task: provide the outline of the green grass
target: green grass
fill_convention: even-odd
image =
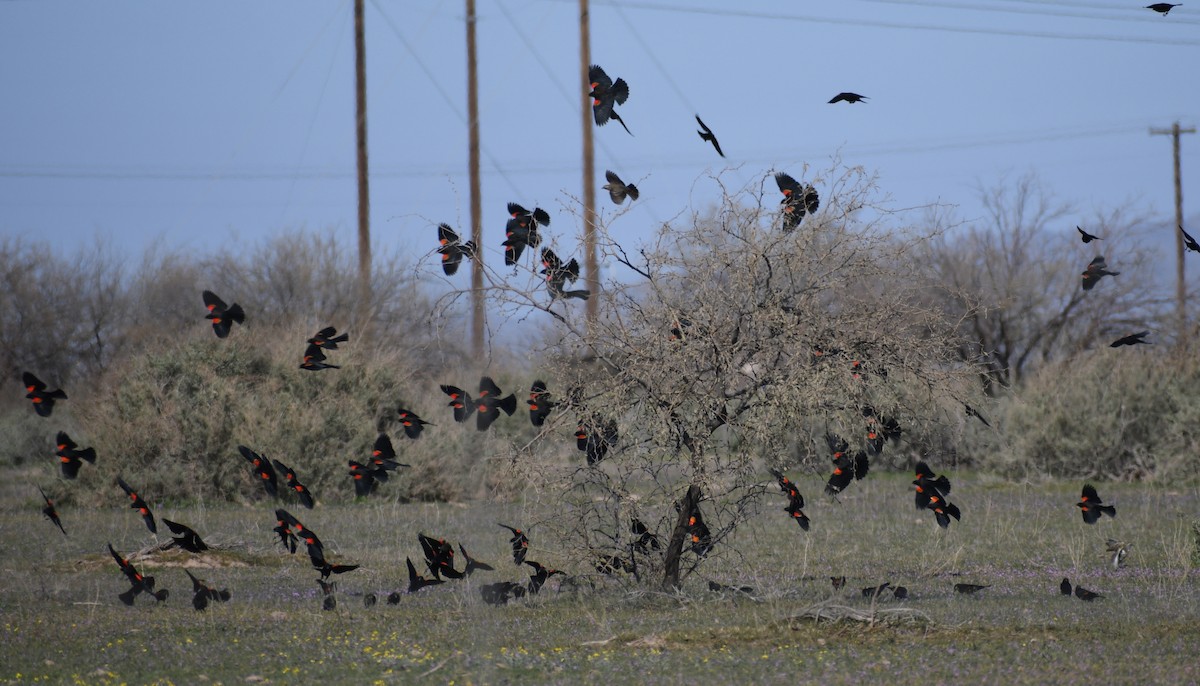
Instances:
[[[362,504],[290,510],[324,539],[329,558],[363,565],[339,579],[338,610],[325,613],[306,555],[286,556],[273,539],[273,502],[247,507],[163,509],[157,514],[188,523],[219,549],[199,576],[234,593],[231,601],[198,614],[190,606],[190,582],[176,564],[192,557],[174,553],[135,563],[173,593],[161,607],[142,599],[129,609],[115,598],[126,583],[104,549],[107,541],[127,555],[154,542],[134,512],[63,509],[67,538],[45,521],[31,499],[6,509],[0,527],[5,582],[0,590],[0,681],[12,683],[456,683],[922,683],[1193,683],[1200,680],[1200,606],[1193,525],[1200,515],[1200,490],[1141,484],[1099,484],[1100,494],[1118,506],[1118,517],[1086,527],[1077,513],[1079,483],[1005,484],[969,474],[951,474],[964,519],[944,532],[914,508],[906,476],[874,474],[849,488],[839,504],[822,497],[816,477],[800,479],[814,525],[805,535],[782,513],[782,497],[774,497],[674,595],[595,575],[584,561],[531,529],[531,558],[581,576],[583,591],[552,582],[540,596],[499,608],[483,605],[477,585],[497,580],[523,580],[527,572],[512,565],[506,536],[494,523],[529,524],[549,504],[391,505]],[[421,556],[414,534],[421,530],[464,543],[473,555],[494,564],[498,570],[403,597],[399,606],[386,606],[383,595],[406,586],[404,556]],[[882,600],[874,623],[792,620],[818,602],[872,610],[856,589],[884,581],[908,586],[909,601]],[[1103,549],[1108,536],[1133,542],[1126,569],[1111,570]],[[1107,596],[1092,604],[1057,594],[1063,575]],[[899,607],[920,612],[928,621],[891,624],[887,611]],[[706,580],[754,587],[753,595],[708,592]],[[994,584],[974,597],[957,596],[951,588],[958,581]],[[848,589],[833,595],[828,576],[847,575]],[[363,607],[364,591],[381,596],[374,608]]]

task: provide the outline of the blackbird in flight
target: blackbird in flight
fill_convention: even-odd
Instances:
[[[594,120],[597,125],[602,126],[612,119],[618,121],[628,133],[632,135],[627,126],[614,109],[616,105],[625,103],[629,95],[629,88],[626,82],[621,78],[617,78],[614,82],[599,65],[592,65],[589,70],[589,78],[591,90],[588,95],[592,100]]]
[[[863,96],[852,92],[841,92],[831,99],[828,104],[834,104],[840,102],[855,103],[862,102],[868,99],[867,96]]]
[[[709,127],[702,121],[698,115],[695,115],[696,120],[701,129],[702,130],[696,131],[702,140],[710,142],[721,157],[724,158],[725,156],[721,148],[717,139]]]

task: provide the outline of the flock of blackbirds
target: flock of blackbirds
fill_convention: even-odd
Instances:
[[[903,431],[898,422],[868,406],[861,409],[865,425],[865,449],[851,451],[849,442],[833,433],[826,436],[834,467],[824,491],[834,497],[869,472],[870,455],[879,455],[887,441],[899,441]],[[470,556],[460,542],[457,547],[466,566],[457,569],[454,547],[443,538],[417,534],[429,577],[419,573],[411,558],[406,559],[409,593],[495,568]],[[329,562],[319,537],[285,509],[275,509],[276,532],[285,550],[294,554],[302,541],[319,579],[324,609],[336,608],[336,585],[328,579],[357,569],[358,565]],[[512,417],[518,405],[514,394],[505,395],[491,377],[483,376],[475,396],[455,385],[441,384],[456,423],[466,423],[474,413],[478,431],[487,431],[502,413]],[[530,540],[522,529],[499,523],[510,533],[513,563],[534,570],[525,584],[505,580],[479,587],[484,602],[497,605],[538,592],[550,577],[564,573],[526,558]],[[314,509],[315,499],[293,468],[241,445],[238,449],[271,499],[289,490],[302,508]],[[551,226],[550,214],[538,206],[531,210],[510,202],[503,246],[506,266],[518,265],[525,248],[540,248],[543,228]],[[389,436],[381,432],[365,461],[347,461],[357,497],[367,497],[402,466]],[[930,512],[943,530],[963,514],[947,497],[952,488],[946,476],[936,475],[924,461],[917,463],[913,482],[916,509]],[[589,68],[591,102],[596,126],[614,120],[633,135],[616,109],[629,99],[629,86],[623,78],[613,79],[598,65]],[[821,207],[817,190],[781,171],[774,176],[781,195],[780,226],[788,233]],[[580,267],[575,257],[565,263],[552,249],[541,248],[541,273],[552,300],[589,299],[591,292],[566,288],[580,278]],[[577,448],[585,453],[588,466],[597,465],[620,437],[615,419],[585,414],[575,434]],[[658,536],[636,517],[630,522],[630,556],[612,555],[597,560],[596,569],[604,574],[636,570],[638,556],[655,554],[664,548]],[[349,335],[327,326],[306,341],[300,369],[310,371],[340,369],[326,355],[348,341]],[[437,226],[442,269],[447,276],[455,275],[463,260],[478,258],[478,246],[472,241],[463,241],[449,224]],[[108,550],[131,586],[117,597],[128,606],[143,592],[158,601],[166,600],[169,592],[141,573],[109,543]],[[208,289],[201,294],[216,337],[229,337],[234,324],[245,324],[246,311],[237,303],[230,305]],[[559,405],[582,409],[574,389],[561,404],[553,399],[543,380],[533,381],[526,401],[532,425],[539,428]],[[82,448],[61,430],[55,440],[63,478],[75,480],[83,463],[96,463],[95,449]],[[27,371],[21,376],[27,395],[39,417],[51,417],[56,402],[69,399],[62,389],[53,389]],[[770,470],[787,500],[784,510],[805,532],[812,526],[798,488],[781,470]],[[702,557],[711,551],[715,541],[697,503],[687,515],[687,532],[692,552]],[[189,526],[163,518],[174,538],[159,548],[177,547],[195,555],[210,549]],[[1092,484],[1084,485],[1078,506],[1086,524],[1094,524],[1104,515],[1115,517],[1115,508],[1102,502]],[[197,611],[232,597],[227,589],[217,590],[185,569],[193,585],[193,605]],[[639,199],[639,189],[607,170],[604,188],[615,205]],[[152,534],[157,534],[156,519],[145,499],[120,475],[116,481]],[[1118,276],[1099,255],[1082,272],[1082,289],[1090,292],[1104,276]],[[408,439],[418,439],[429,422],[403,407],[397,413]],[[886,583],[861,590],[863,597],[877,598],[889,588],[896,599],[908,598],[907,588]],[[714,131],[696,114],[699,138],[725,157]],[[43,512],[63,534],[67,533],[51,498],[39,487],[45,505]],[[1113,567],[1123,565],[1127,544],[1109,539]],[[864,103],[870,98],[853,92],[840,92],[829,103]],[[1148,331],[1119,338],[1111,347],[1144,344]],[[1088,602],[1104,596],[1075,585],[1073,594]],[[688,321],[680,320],[669,330],[672,340],[681,340]],[[989,586],[960,583],[953,590],[970,595]],[[1179,4],[1157,3],[1146,7],[1164,15]],[[1200,245],[1180,226],[1188,250],[1200,252]],[[1076,227],[1084,244],[1103,239]],[[748,587],[729,587],[710,581],[710,589],[749,591]],[[826,358],[840,351],[814,350],[814,358]],[[859,379],[865,372],[856,360],[850,372]],[[398,604],[401,596],[398,590],[387,595],[387,603]],[[845,585],[845,577],[831,577],[835,591]],[[1061,593],[1072,594],[1070,580],[1062,579]],[[363,603],[373,606],[377,598],[368,592]],[[968,407],[967,411],[987,424],[986,420]]]

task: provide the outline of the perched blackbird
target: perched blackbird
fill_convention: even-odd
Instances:
[[[725,156],[721,148],[717,139],[711,130],[700,118],[697,113],[695,116],[697,122],[701,129],[697,132],[701,139],[705,141],[710,142],[721,157],[724,158]]]
[[[299,480],[294,470],[278,460],[273,460],[272,462],[277,473],[282,473],[288,488],[296,493],[300,503],[308,509],[314,508],[314,501],[308,489]]]
[[[147,527],[151,533],[157,533],[157,528],[155,518],[145,501],[119,476],[117,480],[118,485],[122,488],[131,501],[130,508],[138,511],[142,517]]]
[[[788,233],[795,229],[806,215],[814,213],[819,209],[819,197],[817,192],[811,184],[802,185],[789,175],[782,172],[774,174],[777,185],[784,196],[780,203],[783,207],[783,230]]]
[[[44,417],[50,417],[56,400],[68,400],[67,394],[59,388],[52,391],[47,391],[47,385],[30,372],[23,372],[22,381],[26,391],[26,398],[31,400],[37,415]]]
[[[979,591],[990,587],[990,585],[981,585],[965,583],[955,583],[954,587],[955,593],[966,594],[973,594]]]
[[[503,524],[497,525],[514,533],[509,542],[511,543],[514,563],[519,565],[524,562],[529,546],[529,541],[526,535],[522,530]]]
[[[486,431],[498,417],[501,409],[510,417],[516,411],[517,403],[515,393],[501,398],[501,390],[491,377],[485,376],[480,379],[478,390],[478,394],[475,399],[477,414],[476,418],[478,431]]]
[[[56,455],[59,457],[64,478],[75,479],[78,474],[82,461],[95,465],[96,457],[95,449],[90,447],[80,450],[66,432],[58,431],[56,438]]]
[[[45,502],[45,506],[42,510],[43,514],[47,517],[66,535],[65,529],[55,508],[53,501],[38,487],[41,494]]]
[[[229,306],[220,298],[211,291],[204,290],[202,296],[209,313],[205,318],[211,320],[215,334],[220,338],[225,338],[229,333],[233,322],[243,324],[245,317],[242,307],[236,303]]]
[[[1096,592],[1094,592],[1077,585],[1074,592],[1077,597],[1087,602],[1090,602],[1095,600],[1104,598],[1103,594]]]
[[[608,191],[613,204],[622,205],[627,196],[631,201],[637,200],[639,196],[639,192],[635,184],[625,184],[616,173],[606,169],[605,175],[608,182],[602,188]]]
[[[473,241],[461,242],[458,234],[447,224],[441,223],[438,227],[438,236],[440,246],[437,251],[441,256],[444,274],[448,276],[456,273],[463,258],[473,259],[476,253],[476,246]]]
[[[851,92],[841,92],[833,97],[827,104],[834,104],[840,102],[855,103],[862,102],[868,99],[867,97]]]
[[[1121,273],[1117,272],[1108,271],[1106,262],[1104,256],[1096,256],[1082,274],[1082,288],[1086,291],[1091,290],[1099,281],[1104,276],[1115,276]]]
[[[486,604],[499,606],[507,604],[510,598],[521,598],[526,594],[525,587],[518,583],[506,581],[491,584],[487,584],[480,587],[480,592],[483,600]]]
[[[589,69],[589,78],[591,90],[588,94],[592,101],[594,120],[597,125],[602,126],[612,119],[617,121],[632,135],[625,123],[614,109],[616,105],[624,104],[629,96],[629,89],[627,83],[621,78],[617,78],[614,83],[601,67],[593,64]]]
[[[1083,230],[1081,227],[1077,226],[1077,230],[1081,237],[1082,242],[1086,244],[1094,240],[1102,240],[1100,237],[1089,233]]]
[[[903,586],[896,586],[893,590],[893,597],[898,600],[906,600],[909,596],[908,589]]]
[[[1143,339],[1149,334],[1149,331],[1144,331],[1125,336],[1113,341],[1110,345],[1110,347],[1115,348],[1128,345],[1149,344],[1149,342]]]
[[[1100,518],[1103,513],[1111,517],[1115,517],[1116,514],[1115,507],[1110,505],[1104,505],[1097,493],[1096,489],[1090,484],[1085,484],[1083,487],[1080,501],[1076,504],[1081,510],[1082,516],[1085,523],[1092,524],[1096,523]]]
[[[690,513],[687,526],[687,533],[692,551],[700,557],[704,557],[711,551],[713,544],[711,533],[704,521],[698,505]]]
[[[349,340],[349,333],[338,334],[335,327],[330,326],[320,330],[311,338],[307,340],[308,344],[317,346],[325,349],[332,350],[338,349],[338,344]]]
[[[1059,587],[1061,595],[1070,596],[1072,593],[1072,586],[1068,578],[1064,577],[1061,582]]]
[[[866,598],[876,598],[891,586],[890,582],[885,582],[880,585],[861,589],[861,595]]]
[[[830,579],[834,591],[840,590],[846,585],[847,579],[844,575],[842,576],[831,576]]]
[[[588,466],[593,466],[605,458],[608,451],[616,442],[619,438],[618,428],[615,420],[610,419],[605,422],[594,416],[587,420],[580,422],[575,435],[578,450],[585,452]]]
[[[194,553],[201,553],[209,548],[195,531],[185,525],[175,522],[164,517],[162,521],[166,524],[169,530],[175,535],[171,544],[177,546],[186,551]]]
[[[647,554],[652,550],[656,551],[661,549],[661,543],[656,535],[650,532],[648,528],[640,519],[633,517],[631,520],[631,533],[638,538],[634,542],[635,550],[640,553]]]
[[[253,467],[256,480],[261,482],[267,494],[272,497],[277,496],[277,479],[271,461],[243,445],[239,445],[238,449],[241,454]]]
[[[546,418],[556,405],[552,400],[552,396],[548,391],[545,382],[541,380],[535,380],[530,387],[529,399],[526,401],[529,408],[531,425],[538,427],[543,425]]]

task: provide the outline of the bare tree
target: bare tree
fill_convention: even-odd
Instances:
[[[988,395],[1018,383],[1031,368],[1050,360],[1066,358],[1114,338],[1151,325],[1159,315],[1163,297],[1155,294],[1145,274],[1149,255],[1134,239],[1147,218],[1118,209],[1096,217],[1085,228],[1104,239],[1084,244],[1069,216],[1073,214],[1069,205],[1055,201],[1032,175],[1026,175],[1013,184],[1002,183],[982,193],[986,215],[981,222],[947,231],[937,240],[929,243],[923,260],[938,285],[931,301],[943,307],[958,333],[957,349],[961,360],[981,363],[981,377]],[[1119,277],[1105,278],[1091,290],[1082,289],[1082,272],[1097,255],[1106,256],[1110,270],[1122,272]],[[933,223],[945,223],[934,216]]]

